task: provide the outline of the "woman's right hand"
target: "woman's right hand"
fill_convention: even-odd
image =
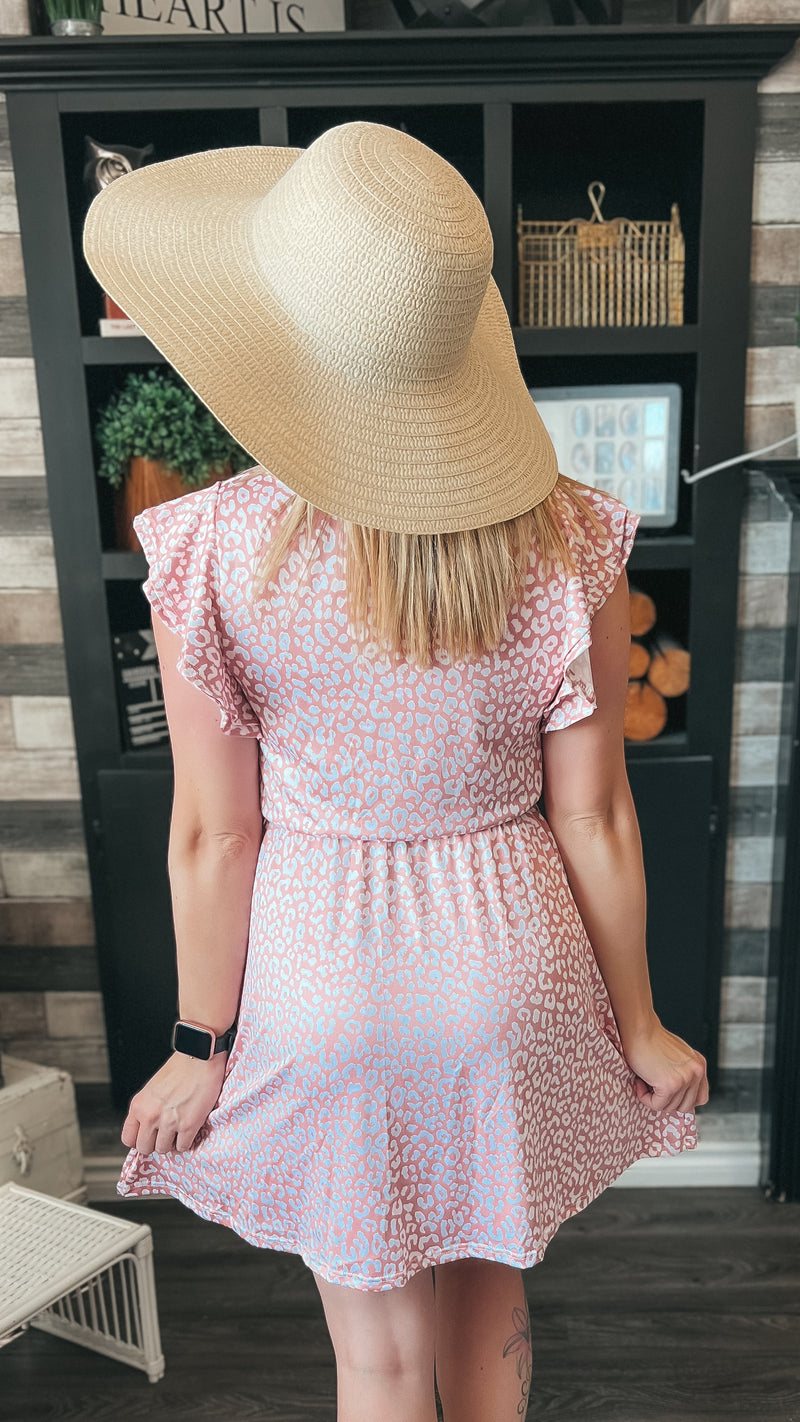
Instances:
[[[147,1156],[153,1152],[182,1151],[189,1148],[218,1100],[224,1077],[228,1052],[221,1052],[206,1062],[183,1053],[175,1052],[131,1100],[121,1136],[123,1144]]]
[[[625,1059],[638,1076],[634,1084],[638,1098],[649,1106],[654,1113],[689,1112],[709,1101],[706,1058],[677,1035],[664,1028],[656,1016],[652,1025],[632,1039],[622,1040]]]

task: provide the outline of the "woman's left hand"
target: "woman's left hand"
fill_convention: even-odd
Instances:
[[[622,1039],[625,1059],[637,1075],[634,1084],[636,1094],[654,1113],[693,1112],[697,1106],[708,1104],[709,1085],[706,1073],[706,1058],[681,1038],[664,1027],[654,1012],[652,1023],[639,1034]]]
[[[156,1152],[181,1151],[189,1149],[218,1099],[224,1078],[227,1053],[222,1052],[206,1061],[175,1052],[131,1100],[121,1135],[122,1143],[146,1155]]]

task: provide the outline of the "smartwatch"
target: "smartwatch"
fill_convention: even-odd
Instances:
[[[224,1033],[218,1036],[208,1027],[181,1019],[175,1022],[172,1033],[172,1050],[203,1060],[208,1060],[219,1052],[230,1049],[236,1034],[235,1024]]]

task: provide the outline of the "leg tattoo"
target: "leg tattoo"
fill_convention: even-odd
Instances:
[[[528,1405],[532,1372],[532,1342],[529,1310],[526,1300],[524,1309],[517,1307],[512,1308],[512,1320],[516,1329],[508,1338],[503,1348],[503,1357],[516,1352],[517,1374],[521,1381],[521,1397],[517,1410],[520,1417],[525,1418]]]

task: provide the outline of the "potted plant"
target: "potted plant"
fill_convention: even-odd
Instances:
[[[115,521],[118,547],[140,551],[141,546],[131,522],[142,509],[227,478],[254,463],[250,455],[243,449],[171,367],[155,367],[143,373],[132,371],[101,409],[94,434],[100,454],[97,476],[107,479],[116,492]]]
[[[51,34],[61,36],[94,36],[103,34],[102,17],[102,0],[44,0],[44,6],[50,25]]]

